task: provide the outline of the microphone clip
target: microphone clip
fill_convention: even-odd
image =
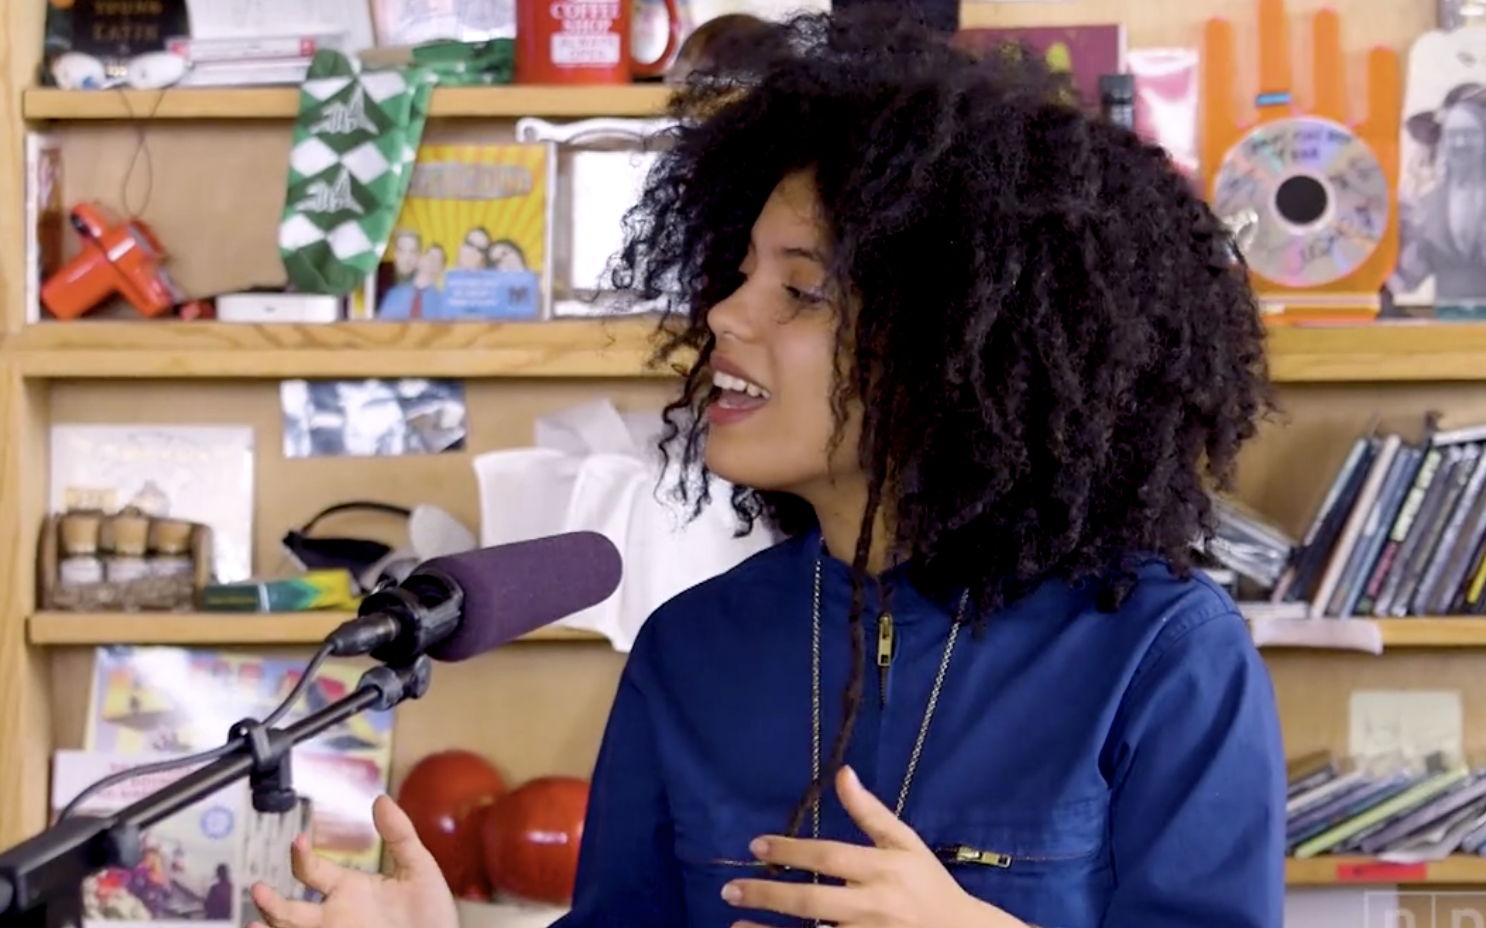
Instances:
[[[332,655],[337,657],[370,655],[377,661],[394,666],[407,666],[457,629],[463,609],[465,593],[453,577],[436,568],[424,568],[416,571],[400,584],[382,586],[363,599],[356,618],[343,623],[327,639]]]
[[[292,741],[283,731],[267,727],[256,719],[246,718],[229,728],[228,743],[240,742],[252,759],[249,777],[253,809],[259,813],[279,814],[291,811],[298,801],[292,787],[291,752]]]

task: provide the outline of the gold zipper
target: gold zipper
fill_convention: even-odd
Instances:
[[[983,850],[964,845],[954,845],[940,849],[939,856],[947,862],[963,864],[972,864],[1005,869],[1010,867],[1012,863],[1012,856],[996,852]]]
[[[877,632],[877,647],[876,658],[879,671],[879,686],[880,706],[885,708],[886,702],[889,671],[893,656],[895,643],[895,630],[891,614],[884,612],[879,616]]]

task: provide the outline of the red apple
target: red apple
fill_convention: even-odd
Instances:
[[[431,852],[456,897],[480,900],[489,899],[489,888],[482,864],[480,824],[483,810],[506,792],[506,784],[497,770],[483,756],[464,750],[447,750],[421,758],[409,772],[399,790],[397,801],[412,821],[420,840]]]
[[[570,904],[574,890],[581,840],[590,784],[579,778],[553,776],[535,779],[497,799],[483,815],[484,862],[491,886],[499,892],[527,901],[558,905]]]

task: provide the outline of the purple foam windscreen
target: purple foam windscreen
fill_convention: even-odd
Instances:
[[[460,661],[514,640],[551,623],[600,603],[616,592],[621,577],[622,563],[618,550],[605,536],[594,532],[572,532],[436,558],[419,567],[441,570],[464,591],[463,618],[455,632],[429,649],[429,656],[440,661]]]

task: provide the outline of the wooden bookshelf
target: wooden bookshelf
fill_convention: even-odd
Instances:
[[[115,206],[142,127],[147,134],[155,186],[143,213],[172,251],[171,272],[189,293],[218,293],[283,279],[272,231],[280,213],[289,130],[299,104],[294,87],[70,92],[33,88],[46,4],[13,2],[3,8],[12,54],[0,74],[6,85],[0,189],[12,208],[0,217],[0,245],[9,273],[0,276],[0,522],[9,528],[0,557],[0,849],[45,826],[51,751],[82,745],[93,644],[114,643],[307,647],[346,615],[83,615],[39,612],[35,599],[35,532],[48,501],[47,435],[52,422],[243,423],[257,431],[255,529],[260,564],[284,526],[356,488],[399,502],[432,502],[475,524],[467,454],[390,459],[285,461],[275,442],[281,416],[274,380],[299,376],[445,376],[469,378],[472,450],[528,445],[534,418],[604,395],[627,411],[654,408],[672,386],[645,375],[646,333],[620,322],[526,325],[347,323],[323,326],[242,326],[217,323],[83,321],[26,325],[23,133],[52,133],[64,148],[67,200],[98,199]],[[1274,329],[1270,360],[1287,418],[1245,451],[1241,499],[1280,517],[1311,512],[1335,457],[1379,410],[1393,422],[1411,421],[1425,408],[1440,408],[1451,423],[1486,420],[1486,325],[1383,325]],[[422,755],[457,745],[496,758],[513,783],[544,774],[588,775],[625,657],[601,642],[592,646],[523,645],[444,667],[430,696],[399,706],[390,789]],[[1456,689],[1464,693],[1467,750],[1486,751],[1486,636],[1475,618],[1389,621],[1378,626],[1388,654],[1266,650],[1289,747],[1346,750],[1348,695],[1360,689]],[[428,141],[509,140],[515,118],[647,117],[662,111],[666,87],[450,87],[434,92]],[[1250,29],[1251,4],[1085,0],[1077,4],[962,4],[964,27],[1122,22],[1133,47],[1193,47],[1210,16],[1233,15]],[[1295,887],[1392,882],[1486,885],[1486,866],[1475,858],[1453,858],[1402,878],[1367,861],[1325,858],[1290,862],[1286,876]],[[1434,21],[1432,4],[1338,0],[1350,69],[1377,44],[1401,50]],[[1289,12],[1299,34],[1308,34],[1310,4],[1291,0]]]
[[[1325,856],[1303,859],[1287,859],[1286,864],[1286,883],[1291,886],[1422,884],[1486,884],[1486,857],[1455,855],[1440,861],[1418,864],[1397,864],[1360,857],[1338,856]]]
[[[317,644],[352,614],[344,612],[317,612],[269,614],[195,613],[101,613],[37,612],[28,618],[28,641],[33,645],[66,646],[113,644],[155,645],[241,645],[264,646]],[[521,642],[604,642],[604,637],[578,628],[546,627],[517,640]]]
[[[69,91],[51,88],[30,88],[23,93],[23,117],[33,120],[125,120],[129,119],[204,120],[292,119],[298,114],[298,87],[276,86],[272,87],[172,88],[160,91],[122,90]],[[531,86],[517,85],[439,88],[433,93],[430,116],[457,118],[505,118],[527,116],[570,117],[648,117],[662,112],[670,91],[662,84],[639,84],[624,86]]]
[[[647,370],[656,327],[653,319],[614,319],[517,323],[439,322],[408,323],[365,321],[324,324],[252,324],[164,321],[42,323],[29,326],[8,340],[9,352],[22,376],[33,378],[244,378],[396,376],[601,378],[669,375],[669,370]]]

